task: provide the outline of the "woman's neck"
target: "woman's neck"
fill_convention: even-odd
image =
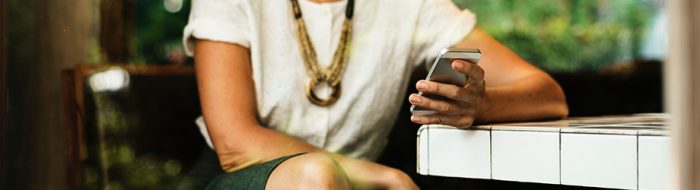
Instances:
[[[310,0],[310,1],[321,4],[322,3],[328,3],[337,2],[341,0]]]

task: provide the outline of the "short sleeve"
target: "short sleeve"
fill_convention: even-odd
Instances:
[[[466,9],[462,10],[449,0],[425,0],[419,11],[418,15],[416,28],[413,35],[413,41],[410,59],[415,66],[427,60],[434,59],[442,49],[447,48],[459,42],[465,37],[474,29],[476,22],[476,16],[470,11]]]
[[[250,47],[250,32],[251,28],[249,24],[249,20],[242,0],[192,0],[192,7],[188,23],[184,30],[183,41],[187,55],[193,56],[194,38],[238,44],[245,47]]]

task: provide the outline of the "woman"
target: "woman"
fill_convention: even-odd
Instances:
[[[469,10],[460,10],[448,0],[193,0],[192,12],[185,33],[184,40],[189,54],[194,55],[203,115],[197,122],[211,147],[215,150],[222,167],[228,174],[217,177],[208,188],[217,189],[418,189],[411,179],[401,171],[371,162],[381,151],[404,98],[410,73],[422,63],[435,58],[441,49],[449,47],[481,49],[482,58],[478,65],[460,61],[453,62],[451,67],[469,77],[466,87],[419,80],[416,86],[420,91],[445,96],[450,100],[436,100],[413,94],[408,98],[410,103],[437,111],[435,115],[410,117],[413,122],[421,124],[444,124],[463,127],[471,125],[474,121],[487,122],[564,117],[568,112],[563,93],[557,83],[545,73],[529,64],[475,26],[476,18]]]

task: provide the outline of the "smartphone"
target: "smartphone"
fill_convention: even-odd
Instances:
[[[470,63],[477,64],[481,56],[480,50],[476,49],[447,48],[442,50],[432,65],[426,78],[427,81],[431,81],[448,84],[453,84],[459,86],[465,86],[468,78],[463,74],[452,69],[451,65],[454,60],[465,60]],[[412,105],[410,110],[413,115],[428,115],[435,114],[435,111]],[[423,94],[423,92],[418,92],[419,95],[433,99],[446,100],[447,98],[437,95],[427,94]]]

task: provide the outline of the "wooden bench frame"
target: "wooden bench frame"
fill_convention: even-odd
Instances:
[[[64,104],[66,142],[66,146],[67,173],[66,177],[69,189],[80,189],[81,181],[81,170],[82,164],[87,158],[87,149],[85,129],[85,98],[84,96],[86,87],[85,84],[87,77],[95,73],[107,70],[116,67],[126,70],[131,75],[161,76],[164,75],[194,75],[194,68],[187,66],[167,66],[115,64],[102,64],[98,65],[86,64],[81,64],[71,68],[63,70],[61,74]]]

